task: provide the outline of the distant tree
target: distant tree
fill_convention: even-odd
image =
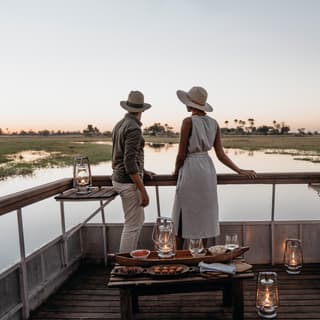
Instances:
[[[253,118],[249,118],[248,121],[250,125],[249,127],[250,133],[253,133],[254,132],[256,128],[255,129],[254,124],[255,120]]]
[[[257,133],[260,134],[267,135],[270,131],[271,130],[274,128],[266,125],[261,125],[263,126],[259,126],[256,130]]]
[[[49,136],[50,135],[50,131],[46,129],[44,130],[38,131],[38,134],[44,136]]]
[[[27,132],[27,135],[36,135],[36,132],[31,129]]]
[[[301,135],[305,135],[305,128],[299,128],[297,129],[299,134]]]
[[[227,120],[225,120],[224,123],[225,123],[225,127],[228,128],[229,121]]]
[[[162,135],[164,135],[166,131],[166,128],[159,122],[157,123],[155,123],[151,126],[144,129],[144,134],[149,135],[157,136]]]
[[[290,128],[285,122],[281,122],[280,129],[280,134],[288,134],[290,130]]]
[[[83,134],[86,136],[93,136],[100,135],[100,132],[98,128],[97,127],[93,127],[93,125],[92,124],[88,124],[86,129],[83,130]]]
[[[0,127],[0,135],[4,134],[3,133],[2,129]]]

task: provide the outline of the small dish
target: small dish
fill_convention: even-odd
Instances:
[[[226,245],[214,245],[216,246],[209,247],[208,250],[212,255],[222,254],[226,253],[228,249],[224,246]]]
[[[148,257],[150,254],[150,250],[144,249],[137,249],[139,250],[134,250],[130,252],[130,256],[133,258],[138,259],[144,259],[148,258]]]
[[[189,250],[191,254],[194,258],[198,258],[206,256],[207,252],[207,251],[208,250],[204,249],[200,252],[192,252]]]

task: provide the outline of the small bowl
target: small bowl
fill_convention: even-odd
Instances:
[[[146,259],[150,254],[150,250],[144,249],[137,249],[139,250],[134,250],[130,252],[131,257],[137,259]]]
[[[223,245],[214,245],[216,246],[209,247],[208,250],[212,255],[223,254],[227,252],[227,248]]]

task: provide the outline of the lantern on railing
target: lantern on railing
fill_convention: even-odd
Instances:
[[[256,302],[256,306],[258,310],[258,314],[260,318],[267,319],[274,319],[277,315],[276,310],[279,304],[278,288],[277,281],[277,274],[274,272],[259,272],[258,277],[257,283]]]
[[[84,157],[80,156],[82,157],[77,157],[74,159],[73,178],[73,184],[75,189],[76,187],[78,195],[79,194],[86,194],[90,192],[90,189],[92,185],[92,181],[91,170],[89,161],[88,157]]]
[[[303,256],[301,242],[299,239],[287,239],[285,245],[284,258],[284,262],[286,269],[287,273],[292,274],[299,274],[301,271],[303,260]]]
[[[156,252],[157,250],[159,258],[169,258],[175,256],[175,235],[173,223],[172,219],[167,217],[158,217],[153,229],[152,237],[154,244]]]

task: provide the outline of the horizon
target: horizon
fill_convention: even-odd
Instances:
[[[205,0],[119,1],[58,0],[52,1],[31,0],[27,2],[18,0],[0,3],[0,19],[2,26],[0,36],[2,47],[0,54],[0,107],[2,111],[0,128],[11,131],[32,130],[84,130],[89,123],[103,131],[110,130],[121,119],[125,112],[118,103],[126,99],[130,90],[141,90],[145,95],[145,101],[154,106],[141,116],[145,128],[156,122],[167,123],[178,132],[182,121],[188,114],[174,92],[178,89],[188,91],[193,85],[201,85],[208,90],[208,101],[215,109],[209,115],[217,119],[222,128],[227,119],[231,125],[235,119],[255,118],[257,125],[272,125],[273,120],[287,123],[293,132],[302,127],[309,131],[320,131],[320,62],[320,23],[318,17],[320,2],[315,0],[231,1],[226,2]]]

